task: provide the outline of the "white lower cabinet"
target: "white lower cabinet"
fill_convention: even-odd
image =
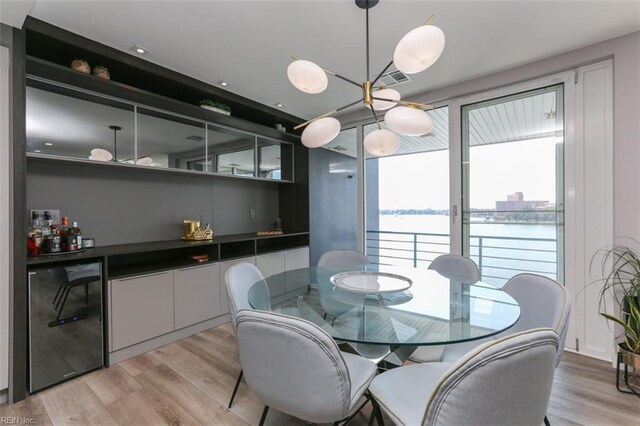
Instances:
[[[228,269],[232,266],[243,262],[247,262],[257,266],[265,277],[309,266],[309,248],[303,248],[270,253],[186,268],[112,280],[109,281],[109,351],[113,352],[220,316],[228,312],[227,296],[225,276]],[[286,282],[272,284],[272,297],[299,288],[299,283],[308,284],[308,278],[291,276],[287,276]]]
[[[221,296],[220,265],[217,263],[181,269],[174,271],[174,300],[175,330],[182,328],[216,317],[221,314],[220,298]]]
[[[232,266],[237,264],[246,262],[251,264],[256,265],[256,256],[251,256],[249,257],[241,258],[229,261],[225,261],[220,263],[220,275],[221,289],[220,296],[220,308],[222,313],[228,313],[227,293],[226,286],[226,281],[225,276],[228,269]]]
[[[276,252],[256,256],[256,265],[264,277],[268,278],[274,275],[285,272],[285,252]],[[275,296],[283,294],[285,291],[285,284],[284,279],[282,276],[280,280],[271,279],[269,288],[271,292],[271,296]]]
[[[173,271],[162,272],[135,277],[111,280],[109,284],[110,298],[110,318],[111,352],[170,332],[174,330],[174,316]]]
[[[307,247],[290,250],[284,252],[285,258],[285,271],[291,271],[309,267],[309,248]],[[285,285],[285,291],[294,291],[309,284],[308,270],[287,274]]]

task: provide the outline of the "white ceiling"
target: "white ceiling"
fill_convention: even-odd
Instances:
[[[52,1],[36,0],[29,15],[124,51],[137,44],[149,49],[146,59],[209,83],[226,80],[231,84],[227,89],[267,105],[283,102],[288,113],[307,118],[346,104],[360,96],[358,88],[336,79],[331,79],[329,89],[320,95],[308,95],[295,90],[285,77],[291,54],[308,59],[357,81],[365,80],[365,40],[364,13],[352,0],[244,1]],[[410,76],[415,81],[398,85],[397,89],[405,96],[495,72],[640,30],[640,1],[414,1],[382,0],[370,13],[371,33],[371,71],[374,75],[391,59],[395,45],[405,33],[423,23],[430,14],[437,15],[434,23],[444,31],[446,38],[445,50],[436,64],[422,73]]]

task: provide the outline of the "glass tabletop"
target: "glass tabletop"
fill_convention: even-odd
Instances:
[[[512,297],[498,288],[482,282],[469,283],[453,276],[446,277],[432,270],[374,265],[312,267],[280,273],[254,284],[249,291],[249,303],[255,309],[268,310],[302,318],[316,324],[337,340],[349,342],[399,346],[414,346],[437,345],[474,340],[494,335],[511,327],[520,317],[520,308]],[[405,284],[398,287],[407,289],[399,291],[389,290],[389,277]],[[366,285],[354,286],[359,274],[366,276]],[[375,286],[375,278],[380,274],[380,286]],[[340,280],[346,276],[350,280]]]

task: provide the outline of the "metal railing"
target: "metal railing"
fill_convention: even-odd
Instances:
[[[556,279],[557,271],[557,240],[549,238],[515,237],[480,235],[471,235],[469,245],[470,257],[477,263],[483,281],[501,285],[514,275],[524,272],[536,273]],[[373,263],[402,266],[426,267],[438,256],[449,253],[450,234],[368,230],[366,240],[367,254]]]

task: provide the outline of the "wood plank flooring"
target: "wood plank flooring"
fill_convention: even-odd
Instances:
[[[16,415],[24,425],[24,419],[33,419],[32,424],[49,425],[257,425],[263,406],[242,383],[231,413],[225,409],[239,371],[237,347],[230,325],[226,324],[118,364],[108,369],[100,370],[36,394],[17,404],[0,406],[0,419]],[[557,371],[548,416],[553,425],[640,425],[640,398],[619,393],[615,388],[615,372],[608,363],[566,353]],[[305,425],[306,423],[271,409],[266,422],[270,425]],[[368,405],[363,412],[354,419],[353,425],[367,425],[370,409]]]

